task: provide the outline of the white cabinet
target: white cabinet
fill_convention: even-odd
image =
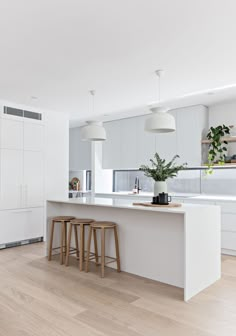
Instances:
[[[181,109],[176,109],[176,118],[177,152],[176,152],[180,157],[180,162],[186,162],[190,166],[200,166],[202,162],[202,150],[201,141],[208,127],[207,115],[207,108],[203,106],[199,105],[199,106],[188,107]]]
[[[30,122],[24,122],[24,150],[38,151],[42,151],[44,146],[44,127],[43,125]]]
[[[22,200],[23,184],[23,151],[19,150],[7,149],[1,149],[0,166],[0,174],[1,188],[0,199],[1,197],[0,208],[3,209],[12,209],[19,208],[23,206]]]
[[[106,130],[107,140],[103,142],[103,168],[106,169],[120,169],[121,165],[121,131],[122,133],[121,126],[121,120],[115,120],[117,121],[108,122],[104,124],[105,130]]]
[[[91,142],[87,141],[82,141],[80,135],[80,128],[71,128],[69,134],[69,170],[72,171],[87,170],[91,170]]]
[[[43,237],[44,235],[44,208],[28,208],[26,209],[10,210],[6,210],[0,211],[0,245],[5,244],[11,243],[28,239]]]
[[[36,151],[24,151],[24,168],[23,199],[23,203],[25,207],[34,207],[43,206],[44,198],[44,166],[43,153]]]
[[[198,106],[189,107],[173,110],[169,112],[176,118],[176,131],[170,133],[154,134],[146,132],[144,129],[147,116],[143,116],[112,121],[104,124],[107,134],[107,139],[103,145],[103,168],[114,169],[126,169],[139,168],[141,164],[150,164],[149,160],[154,157],[155,151],[159,154],[161,158],[165,159],[169,161],[177,154],[180,156],[179,163],[187,162],[189,166],[197,166],[201,165],[202,159],[202,150],[201,141],[208,127],[208,111],[206,107],[200,105]]]
[[[137,120],[136,126],[137,128],[136,136],[137,156],[137,167],[139,167],[142,165],[150,164],[150,159],[153,158],[156,151],[155,146],[155,134],[148,132],[147,133],[144,129],[145,121],[147,118],[147,116],[141,116],[136,118]]]
[[[23,121],[21,120],[14,120],[1,118],[1,133],[0,135],[1,139],[0,144],[1,148],[22,150],[23,148],[23,132],[24,134],[23,127]]]
[[[120,129],[121,131],[120,136],[121,134],[120,141],[120,151],[121,158],[119,168],[122,169],[137,168],[138,166],[137,158],[138,154],[137,137],[137,118],[127,118],[129,119],[124,119],[120,120]]]

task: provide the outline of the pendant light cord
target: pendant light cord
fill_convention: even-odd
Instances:
[[[95,104],[95,90],[91,90],[89,91],[92,97],[92,108],[93,114],[94,116]]]
[[[156,70],[155,73],[158,78],[158,91],[157,89],[158,95],[158,100],[160,104],[161,101],[161,75],[163,74],[163,70]]]

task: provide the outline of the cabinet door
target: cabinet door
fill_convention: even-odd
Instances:
[[[137,126],[136,131],[136,136],[137,156],[137,168],[144,164],[150,164],[150,159],[154,158],[155,150],[155,134],[145,131],[144,126],[145,128],[145,122],[148,116],[140,116],[142,117],[137,117],[136,126]]]
[[[29,239],[43,237],[44,235],[44,208],[42,207],[38,207],[40,208],[36,208],[26,209],[25,215],[24,228],[24,239]]]
[[[44,197],[44,166],[43,153],[34,151],[24,151],[24,175],[23,198],[23,202],[25,207],[37,207],[43,205]]]
[[[23,122],[21,121],[14,120],[2,118],[1,121],[1,148],[10,149],[17,149],[22,150],[23,148]]]
[[[189,166],[197,166],[201,165],[202,161],[202,148],[201,141],[203,132],[204,133],[207,126],[207,109],[203,106],[193,106],[195,107],[190,107],[176,110],[177,116],[177,151],[180,157],[180,162],[187,162]]]
[[[120,169],[121,163],[121,123],[119,119],[118,121],[114,121],[105,123],[104,125],[106,132],[107,136],[107,140],[103,142],[103,168],[106,169]]]
[[[123,169],[138,168],[137,155],[137,150],[138,150],[136,141],[137,123],[137,118],[126,118],[128,119],[124,119],[120,120],[120,125],[121,135],[120,139],[121,153],[120,168]]]
[[[29,122],[24,122],[24,150],[38,151],[42,151],[43,150],[44,142],[44,127],[43,125]]]
[[[1,161],[0,165],[1,167],[0,171],[1,181],[1,201],[0,203],[1,209],[16,209],[22,207],[22,199],[23,177],[23,151],[18,150],[1,149]]]
[[[7,210],[0,211],[0,245],[7,244],[24,240],[29,239],[43,237],[44,233],[44,229],[43,225],[44,221],[44,208],[31,208],[33,209],[27,208],[29,209]]]
[[[0,244],[6,244],[24,240],[24,214],[21,209],[17,210],[6,210],[0,211]]]
[[[155,149],[156,147],[156,152],[160,155],[161,159],[165,159],[166,161],[170,161],[177,153],[178,155],[177,144],[177,133],[179,130],[177,129],[176,131],[168,133],[164,133],[156,134],[156,142]],[[176,113],[177,112],[173,111],[168,112],[173,115],[176,120]]]

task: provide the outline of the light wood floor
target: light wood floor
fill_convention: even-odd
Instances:
[[[173,287],[123,273],[118,274],[110,269],[106,269],[106,278],[102,279],[99,276],[99,269],[92,268],[90,273],[79,272],[76,264],[71,257],[71,267],[60,266],[57,260],[48,262],[44,255],[44,243],[39,243],[0,251],[0,336],[98,336],[115,336],[119,335],[132,336],[178,336],[208,336],[212,335],[229,336],[236,336],[236,258],[223,256],[223,276],[221,280],[194,298],[188,304],[182,301],[182,290]]]

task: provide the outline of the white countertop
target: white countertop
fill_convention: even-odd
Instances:
[[[58,199],[48,200],[48,202],[62,203],[67,204],[72,204],[92,206],[107,207],[135,210],[150,211],[172,213],[184,214],[192,209],[196,209],[200,210],[201,208],[212,207],[216,207],[213,205],[187,204],[182,204],[181,207],[172,208],[162,207],[151,207],[139,206],[133,205],[133,201],[124,199],[105,198],[97,197],[80,197],[82,198],[62,199]]]
[[[208,201],[206,200],[213,201],[232,202],[236,202],[236,196],[230,195],[214,195],[204,194],[184,193],[174,193],[170,192],[169,195],[175,198],[194,200],[203,200]],[[102,195],[107,196],[115,197],[120,198],[118,197],[127,198],[135,198],[139,199],[146,198],[152,198],[154,193],[142,192],[138,194],[134,194],[130,192],[127,192],[123,191],[125,192],[121,192],[101,193],[97,193],[96,196]]]

